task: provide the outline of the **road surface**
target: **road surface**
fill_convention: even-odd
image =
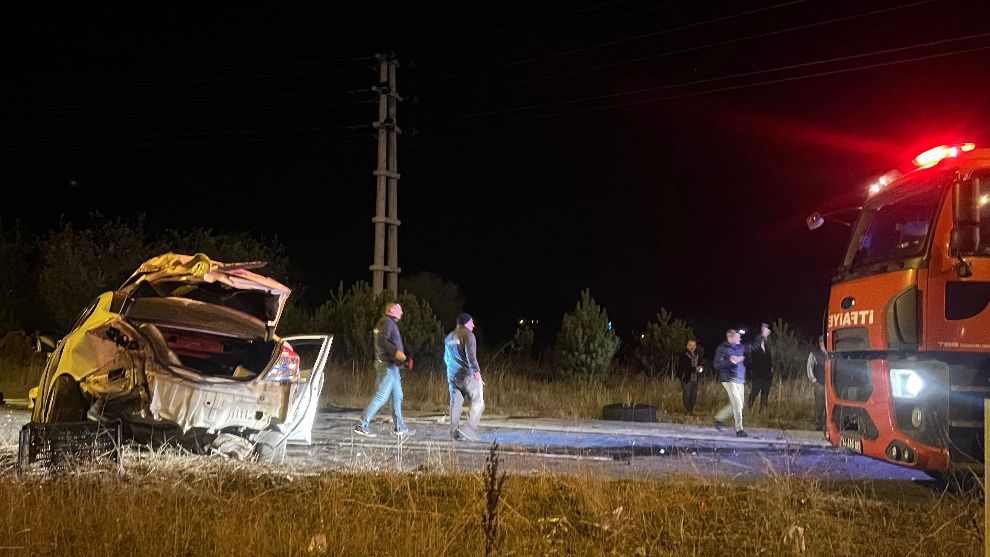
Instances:
[[[750,428],[748,438],[737,438],[730,429],[720,433],[713,428],[679,424],[614,422],[610,421],[504,417],[484,417],[481,442],[451,442],[443,415],[410,413],[406,423],[417,432],[413,437],[400,440],[390,434],[391,425],[381,416],[372,426],[379,436],[367,439],[351,432],[360,414],[355,409],[324,409],[317,415],[312,446],[289,446],[287,463],[298,470],[353,469],[447,472],[475,472],[481,470],[492,444],[498,441],[503,469],[521,473],[545,471],[626,477],[692,475],[739,479],[756,478],[780,474],[835,480],[929,480],[925,474],[833,448],[816,432]],[[8,459],[16,452],[17,432],[29,419],[28,411],[11,405],[0,408],[0,448]]]

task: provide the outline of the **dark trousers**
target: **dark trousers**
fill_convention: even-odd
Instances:
[[[751,411],[759,394],[760,400],[759,412],[761,412],[768,407],[768,398],[772,382],[772,378],[762,378],[758,379],[754,378],[752,384],[751,390],[748,399],[748,407]]]
[[[698,381],[696,377],[692,377],[692,380],[688,381],[681,381],[682,391],[682,398],[684,407],[687,412],[692,412],[697,399],[698,387]]]
[[[825,423],[826,417],[825,388],[823,384],[815,383],[814,386],[814,400],[815,426],[817,431],[823,431]]]

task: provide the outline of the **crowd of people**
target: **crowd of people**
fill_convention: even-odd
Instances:
[[[741,331],[730,329],[726,332],[726,340],[717,347],[713,359],[714,372],[727,393],[728,401],[714,416],[714,426],[721,432],[731,416],[736,437],[748,437],[743,425],[743,407],[761,412],[767,409],[774,373],[771,346],[767,341],[771,334],[769,326],[763,323],[759,334],[749,342],[743,344]],[[478,430],[484,407],[484,385],[477,357],[477,342],[474,332],[475,324],[471,315],[462,312],[456,319],[455,327],[444,339],[444,353],[450,401],[450,439],[476,441],[480,439]],[[371,429],[371,422],[383,405],[391,399],[393,434],[402,437],[412,436],[416,433],[406,425],[402,415],[403,398],[401,369],[408,367],[411,361],[405,353],[399,326],[403,311],[400,303],[390,302],[373,330],[375,354],[374,366],[377,376],[377,390],[354,429],[355,434],[370,437],[378,435]],[[686,412],[692,413],[696,404],[700,379],[705,370],[696,339],[688,339],[684,352],[678,356],[674,374],[681,383],[683,404]],[[825,416],[825,362],[827,358],[823,337],[819,337],[818,347],[809,354],[807,362],[807,377],[814,385],[815,400],[814,413],[816,430],[823,431]],[[467,424],[460,423],[465,401],[470,403]],[[752,384],[748,399],[744,397],[746,381]]]
[[[713,361],[715,372],[728,396],[728,403],[714,415],[714,426],[720,431],[724,429],[728,418],[732,417],[736,436],[747,437],[743,421],[745,382],[751,383],[750,391],[745,407],[752,411],[755,406],[761,414],[768,406],[770,389],[773,383],[774,371],[771,347],[767,340],[772,332],[764,322],[758,336],[748,343],[743,344],[741,331],[730,329],[726,332],[726,340],[716,349]],[[688,339],[684,353],[679,355],[674,373],[681,383],[683,404],[686,412],[692,413],[696,404],[699,379],[704,372],[696,339]],[[818,340],[818,345],[807,357],[807,377],[814,385],[814,409],[815,429],[823,432],[825,424],[825,363],[828,356],[822,335]]]

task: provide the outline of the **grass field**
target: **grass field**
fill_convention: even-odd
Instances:
[[[500,493],[485,486],[492,475],[454,468],[422,473],[369,472],[357,466],[321,473],[222,461],[218,459],[128,450],[123,475],[88,469],[47,478],[19,477],[12,472],[13,445],[9,441],[0,454],[0,555],[159,555],[164,556],[337,555],[486,555],[486,532],[492,539],[491,555],[874,555],[878,556],[981,555],[984,534],[982,495],[922,494],[907,498],[897,495],[903,486],[866,483],[831,484],[813,479],[773,474],[764,479],[742,482],[694,476],[613,480],[596,473],[559,475],[547,473],[508,476]],[[488,414],[583,418],[598,418],[603,405],[619,401],[655,404],[663,420],[705,424],[726,396],[718,382],[703,382],[694,416],[684,415],[678,382],[620,373],[606,382],[541,380],[505,366],[485,373]],[[784,381],[775,385],[767,412],[747,415],[746,423],[751,426],[808,428],[811,417],[812,393],[807,381]],[[375,376],[366,366],[336,366],[328,369],[323,403],[354,407],[364,406],[373,392]],[[404,376],[407,409],[444,412],[447,407],[447,385],[443,373],[418,369]],[[29,386],[34,362],[27,355],[19,380]],[[498,515],[497,527],[485,527],[485,516]]]
[[[0,555],[148,556],[365,555],[485,555],[486,532],[491,532],[496,555],[769,555],[974,556],[982,553],[982,502],[970,496],[937,495],[904,501],[875,498],[869,485],[841,488],[816,481],[778,476],[748,484],[689,477],[654,480],[610,480],[593,476],[514,475],[507,477],[499,495],[489,500],[483,473],[405,474],[340,471],[306,475],[283,469],[221,462],[204,457],[173,458],[155,454],[128,465],[124,475],[85,472],[48,479],[20,479],[8,472],[0,476],[0,501],[4,501],[0,526]],[[497,516],[496,527],[485,529],[482,516]]]

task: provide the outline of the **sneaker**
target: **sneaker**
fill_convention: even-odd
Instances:
[[[737,431],[736,432],[736,436],[739,437],[748,437],[748,435],[745,430],[739,430]]]
[[[460,428],[452,433],[452,438],[457,441],[463,441],[480,442],[481,440],[480,436],[475,432],[468,429]]]
[[[724,427],[724,423],[719,420],[714,420],[714,427],[715,427],[717,431],[723,431],[725,426]]]
[[[377,434],[370,430],[369,427],[362,424],[358,424],[358,425],[354,427],[353,431],[354,433],[365,437],[372,438],[377,436]]]
[[[397,429],[392,430],[392,435],[403,438],[407,437],[411,437],[415,435],[416,431],[415,429],[411,429],[407,427],[401,430]]]

